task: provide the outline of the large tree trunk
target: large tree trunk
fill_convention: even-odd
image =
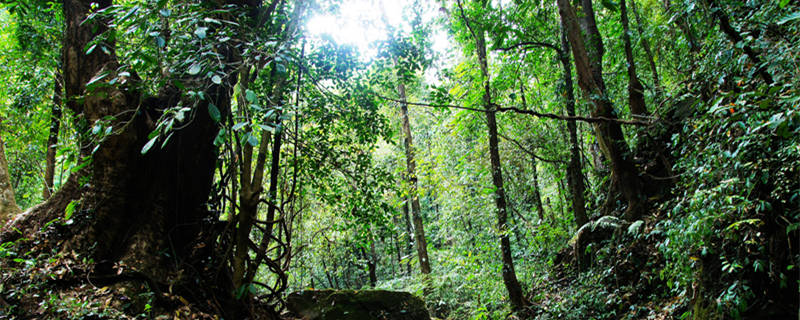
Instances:
[[[406,103],[401,103],[402,121],[402,127],[404,135],[404,143],[407,169],[406,176],[410,188],[408,197],[411,205],[411,211],[414,229],[414,233],[421,273],[430,275],[431,269],[427,251],[427,242],[425,236],[423,222],[421,216],[421,207],[419,202],[418,189],[418,180],[416,174],[416,165],[414,148],[408,112],[408,107]],[[406,101],[406,91],[404,83],[400,83],[397,87],[399,96],[401,101]]]
[[[588,45],[585,40],[574,9],[567,0],[557,0],[559,11],[561,16],[573,54],[577,71],[580,87],[584,95],[594,104],[593,117],[604,117],[614,119],[616,115],[612,104],[607,95],[602,75],[602,43],[594,21],[594,13],[591,8],[591,0],[582,0],[583,18],[581,22],[589,40]],[[619,188],[628,203],[628,207],[625,214],[626,219],[637,219],[643,212],[645,205],[645,199],[637,169],[630,159],[630,150],[624,138],[620,125],[615,122],[606,121],[593,124],[594,129],[602,152],[611,163],[612,179]]]
[[[567,168],[567,172],[568,184],[572,198],[573,212],[578,228],[588,222],[588,217],[585,208],[585,197],[584,199],[585,188],[580,157],[580,150],[577,137],[577,125],[575,121],[568,121],[567,126],[570,144],[570,159]],[[566,30],[562,22],[561,33],[561,44],[560,59],[564,72],[563,76],[565,105],[568,117],[575,117],[575,100],[569,51],[569,44],[567,40]]]
[[[215,278],[202,273],[213,248],[208,237],[217,217],[206,209],[217,156],[213,141],[220,127],[209,115],[209,103],[214,103],[225,118],[229,109],[231,80],[227,78],[221,86],[199,79],[189,79],[200,84],[207,98],[194,104],[194,114],[162,149],[160,141],[145,154],[140,153],[155,125],[152,120],[160,117],[162,110],[177,104],[181,96],[177,89],[165,86],[156,97],[143,98],[134,85],[102,87],[88,91],[85,84],[99,73],[110,72],[106,79],[115,78],[118,65],[112,41],[105,50],[97,49],[86,55],[87,44],[96,36],[108,30],[107,22],[101,19],[87,20],[89,12],[111,6],[111,1],[100,1],[95,9],[90,9],[93,1],[66,0],[63,6],[65,23],[63,50],[63,74],[66,106],[79,117],[79,133],[106,116],[117,116],[110,122],[115,131],[98,145],[85,137],[81,138],[81,156],[92,158],[89,166],[73,175],[47,202],[30,210],[13,224],[23,233],[3,231],[0,240],[7,241],[23,236],[33,238],[43,223],[64,215],[64,210],[68,203],[77,203],[69,235],[60,237],[55,245],[63,252],[76,252],[97,262],[75,281],[79,283],[85,279],[118,277],[117,282],[146,280],[151,290],[176,294],[190,300],[205,301],[209,293],[219,297],[218,312],[235,317],[236,311],[229,306],[232,290],[227,270],[217,273]],[[218,47],[223,56],[230,57],[227,47]],[[134,73],[127,81],[135,83],[139,79]],[[184,101],[184,105],[192,105],[195,101]]]
[[[0,226],[4,225],[8,221],[20,212],[20,209],[16,203],[14,191],[10,179],[4,148],[4,144],[0,136]]]
[[[145,155],[140,152],[153,128],[143,116],[130,113],[127,119],[116,119],[114,128],[124,128],[107,138],[92,155],[86,141],[82,143],[82,155],[92,156],[91,180],[87,192],[80,197],[81,211],[92,216],[83,244],[97,243],[97,261],[123,261],[130,266],[140,266],[140,272],[150,273],[153,278],[161,279],[165,266],[189,257],[191,246],[202,229],[202,220],[209,215],[205,207],[210,191],[216,157],[213,142],[219,127],[208,114],[209,99],[224,112],[229,108],[229,92],[221,87],[214,86],[207,91],[209,98],[196,106],[195,118],[184,128],[175,132],[174,138],[162,149],[153,148]],[[105,31],[106,27],[103,23],[84,23],[90,6],[88,1],[70,0],[64,4],[64,15],[67,22],[64,45],[64,80],[68,107],[90,124],[109,115],[127,114],[123,111],[135,109],[139,102],[139,93],[109,87],[87,92],[85,85],[90,79],[101,72],[116,70],[117,62],[112,47],[106,55],[103,50],[95,50],[89,55],[85,55],[86,44],[99,32]],[[177,104],[177,95],[166,88],[160,97],[147,99],[142,103],[147,113],[157,118],[161,114],[155,109]],[[163,259],[162,250],[171,253],[172,259]],[[74,99],[85,94],[84,100]],[[128,120],[130,125],[122,126]],[[101,7],[111,4],[106,2]]]
[[[631,114],[638,116],[643,116],[647,115],[646,104],[644,98],[644,88],[639,79],[637,74],[635,61],[632,48],[628,16],[626,2],[625,0],[620,0],[620,7],[621,23],[623,28],[623,32],[622,36],[624,45],[624,50],[626,59],[628,78],[629,107]]]

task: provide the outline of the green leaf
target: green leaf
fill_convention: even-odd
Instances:
[[[759,219],[753,218],[755,219],[746,219],[735,222],[728,226],[725,230],[726,231],[734,230],[738,230],[740,226],[741,226],[745,224],[759,225],[764,223]]]
[[[155,37],[156,41],[158,47],[161,48],[165,47],[166,43],[164,38],[160,36],[157,36]]]
[[[96,49],[97,45],[98,44],[93,44],[85,51],[86,55],[89,55]]]
[[[253,134],[249,135],[247,141],[251,146],[256,147],[258,144],[258,140]]]
[[[783,18],[776,23],[779,25],[781,25],[794,20],[800,19],[800,11],[797,11]]]
[[[218,133],[214,140],[213,144],[218,147],[222,145],[224,143],[225,139],[225,129],[223,128],[221,128]]]
[[[207,17],[202,20],[205,22],[221,25],[221,22],[218,20],[211,18],[210,18]]]
[[[207,27],[199,27],[194,33],[198,38],[203,39],[206,37]]]
[[[138,11],[140,7],[138,6],[139,5],[135,6],[121,18],[118,21],[122,22],[123,21],[127,20],[128,18]]]
[[[208,109],[209,115],[214,122],[219,122],[221,119],[221,114],[218,108],[213,103],[209,102],[208,105]]]
[[[201,66],[198,64],[194,64],[189,68],[188,73],[191,75],[197,75],[201,70]]]
[[[783,8],[791,1],[789,0],[781,0],[779,3],[779,7],[782,8]]]
[[[247,122],[242,122],[235,124],[232,128],[232,130],[237,131],[244,127],[249,123]]]
[[[794,223],[787,226],[786,231],[787,235],[788,234],[796,230],[800,229],[800,223]]]
[[[105,78],[105,77],[109,75],[109,72],[104,72],[94,77],[88,82],[86,83],[86,87],[89,87],[101,80]]]
[[[271,126],[263,124],[260,124],[258,125],[261,130],[264,130],[274,134],[275,132],[275,128]]]
[[[287,74],[287,69],[285,65],[278,63],[280,64],[276,64],[276,71],[279,75],[284,76]]]
[[[612,11],[616,12],[618,4],[611,0],[601,0],[602,5],[609,10]]]
[[[212,75],[211,81],[215,84],[221,84],[222,80],[218,75],[214,75],[213,77]]]
[[[257,101],[257,97],[256,93],[249,89],[247,89],[246,92],[246,100],[251,103],[255,103]]]
[[[151,149],[155,142],[157,141],[158,137],[156,136],[148,141],[143,147],[141,150],[141,154],[145,154],[147,153],[149,149]]]
[[[639,234],[644,224],[644,221],[640,220],[638,220],[634,222],[628,227],[627,233],[631,235],[635,235]]]
[[[172,136],[173,136],[174,132],[170,132],[164,140],[161,146],[162,149],[166,146]]]
[[[73,200],[66,206],[65,211],[64,220],[70,220],[79,202],[77,200]]]

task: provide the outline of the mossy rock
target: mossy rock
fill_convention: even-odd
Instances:
[[[303,319],[312,320],[337,320],[341,319],[356,320],[430,320],[429,314],[422,299],[418,298],[407,292],[402,292],[379,290],[306,290],[290,294],[287,299],[287,305],[289,310]]]

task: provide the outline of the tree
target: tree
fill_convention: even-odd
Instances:
[[[20,212],[20,208],[17,206],[13,189],[8,171],[8,167],[2,140],[0,137],[0,224],[4,225],[16,215]]]
[[[458,7],[462,19],[475,44],[475,50],[482,78],[481,85],[483,90],[482,101],[487,123],[488,132],[492,182],[494,186],[494,198],[496,209],[497,229],[499,233],[502,263],[502,274],[504,283],[509,294],[509,300],[516,311],[521,312],[528,304],[517,278],[512,254],[509,234],[507,205],[499,152],[496,113],[497,106],[493,104],[490,85],[490,76],[486,45],[485,28],[478,23],[473,24],[466,16],[463,6],[459,0]],[[478,4],[481,10],[487,10],[488,1],[480,1]]]
[[[567,169],[568,186],[571,194],[574,215],[577,225],[581,226],[588,222],[588,215],[586,214],[584,193],[585,191],[584,178],[582,169],[579,142],[577,136],[577,126],[575,121],[567,121],[567,127],[569,136],[570,148],[570,157]],[[575,100],[572,76],[572,70],[570,62],[570,49],[565,28],[562,22],[561,33],[561,49],[559,52],[559,57],[563,70],[564,96],[565,108],[568,116],[575,117]]]
[[[62,114],[62,94],[61,75],[60,71],[56,71],[54,82],[53,94],[51,112],[51,121],[46,148],[45,171],[44,178],[43,199],[48,199],[54,190],[54,178],[56,163],[56,154]]]
[[[415,239],[420,266],[421,273],[425,274],[429,274],[431,269],[427,251],[427,242],[425,238],[424,226],[422,220],[420,212],[421,210],[418,193],[418,180],[416,174],[416,162],[414,156],[413,140],[408,113],[408,104],[404,103],[400,103],[402,118],[402,126],[404,137],[403,141],[406,155],[406,169],[407,167],[406,178],[410,186],[408,201],[410,202]],[[406,87],[401,81],[397,86],[398,95],[402,101],[406,101]]]
[[[626,2],[625,0],[620,0],[620,9],[621,23],[623,28],[622,39],[624,44],[624,48],[628,77],[628,93],[629,97],[628,102],[631,113],[636,116],[644,116],[648,114],[644,98],[644,88],[636,72],[636,63],[633,55],[633,51],[631,41],[631,33],[629,25]]]
[[[109,279],[113,283],[135,283],[143,281],[157,288],[173,282],[173,289],[188,297],[218,296],[219,308],[233,317],[243,310],[233,296],[233,290],[227,276],[207,277],[199,273],[207,268],[202,262],[214,257],[206,244],[214,239],[216,214],[207,208],[217,157],[214,141],[218,134],[221,120],[228,117],[232,87],[236,77],[224,76],[234,72],[233,66],[239,58],[236,48],[224,42],[214,43],[218,65],[196,60],[184,69],[176,70],[171,84],[164,84],[154,96],[142,89],[145,83],[131,66],[121,62],[116,49],[116,31],[111,25],[123,24],[138,11],[139,7],[125,8],[106,1],[94,4],[87,1],[70,0],[64,3],[63,77],[66,107],[77,115],[83,168],[72,175],[63,187],[43,204],[32,210],[15,225],[22,233],[7,228],[0,239],[9,241],[22,237],[33,237],[43,223],[62,216],[67,209],[75,223],[74,234],[57,241],[60,250],[73,250],[98,262],[79,279]],[[203,48],[207,33],[228,29],[215,23],[216,19],[237,17],[237,11],[255,9],[255,2],[232,1],[224,8],[206,4],[216,10],[209,19],[194,25],[194,36],[181,38]],[[175,8],[157,8],[163,17],[182,10],[197,22],[198,5],[184,4]],[[159,49],[166,53],[168,30],[155,39]],[[204,281],[202,292],[196,292],[198,279]],[[205,68],[213,77],[198,71]],[[187,277],[175,277],[188,272],[193,274]],[[181,129],[170,130],[174,123]]]
[[[594,106],[591,116],[609,119],[616,119],[614,108],[607,94],[602,73],[602,64],[603,48],[602,41],[594,19],[594,13],[590,0],[581,1],[582,15],[580,24],[574,8],[566,0],[557,1],[560,15],[571,47],[579,81],[579,85],[586,98],[591,101]],[[612,121],[601,121],[593,124],[600,148],[604,155],[611,163],[613,186],[617,187],[628,204],[625,214],[627,220],[635,220],[643,213],[646,200],[643,193],[642,183],[638,175],[638,171],[631,160],[632,155],[626,142],[619,123]]]

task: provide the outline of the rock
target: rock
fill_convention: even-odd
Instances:
[[[289,310],[304,320],[421,320],[431,320],[423,300],[406,292],[402,292],[379,290],[306,290],[290,294],[287,299],[287,305]]]

